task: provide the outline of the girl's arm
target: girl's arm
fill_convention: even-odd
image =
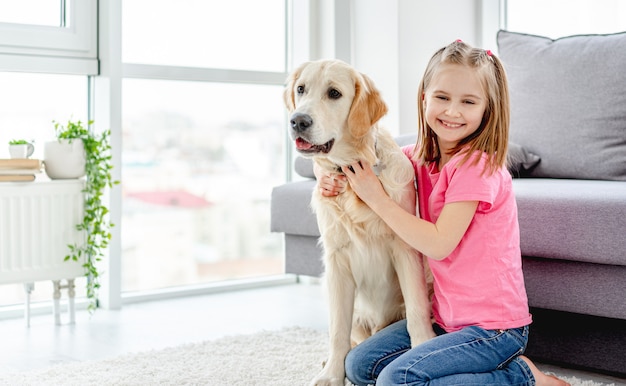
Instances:
[[[445,205],[436,223],[432,223],[417,217],[407,212],[387,195],[377,177],[369,164],[363,162],[354,164],[349,167],[342,168],[352,188],[361,199],[390,226],[394,232],[410,245],[428,257],[438,260],[444,259],[456,248],[466,231],[477,209],[478,201],[469,201],[450,203]]]

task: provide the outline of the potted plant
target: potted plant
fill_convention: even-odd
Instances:
[[[78,134],[78,130],[83,130],[81,122],[74,123],[69,121],[67,128],[55,122],[55,129],[57,133],[57,139],[54,141],[49,141],[44,144],[44,169],[47,175],[52,179],[70,179],[79,178],[85,175],[86,167],[85,149],[84,142],[80,140],[76,141],[72,140],[80,137],[73,137]]]
[[[84,216],[81,223],[77,224],[77,229],[86,233],[86,241],[81,245],[69,245],[70,252],[64,260],[82,261],[87,279],[87,297],[89,301],[88,309],[91,314],[97,307],[100,271],[96,265],[102,258],[111,238],[110,228],[114,225],[108,219],[108,207],[103,201],[103,197],[106,187],[110,188],[120,181],[114,181],[111,173],[112,167],[112,161],[110,141],[110,129],[98,134],[83,125],[81,121],[73,122],[69,120],[66,126],[53,121],[58,142],[65,142],[72,147],[73,151],[77,151],[73,144],[80,143],[82,150],[82,157],[84,164],[82,173],[85,177],[85,187],[83,191],[85,195],[85,201]],[[47,168],[49,163],[44,156],[44,162]],[[88,121],[87,126],[93,125],[93,121]]]
[[[14,139],[9,141],[9,151],[11,158],[28,158],[33,154],[34,150],[34,146],[28,141],[24,139]]]

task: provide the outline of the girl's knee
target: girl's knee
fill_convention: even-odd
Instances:
[[[367,368],[365,364],[366,362],[363,357],[359,355],[358,350],[352,349],[348,354],[345,359],[344,365],[345,367],[346,376],[351,383],[357,386],[364,386],[369,385],[374,383],[374,381],[370,379],[371,377]]]

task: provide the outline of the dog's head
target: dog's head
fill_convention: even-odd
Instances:
[[[284,101],[290,113],[290,132],[298,152],[305,156],[330,155],[337,143],[355,143],[369,132],[375,123],[386,114],[387,108],[373,82],[366,76],[345,63],[337,60],[323,60],[304,63],[289,75],[284,92]]]

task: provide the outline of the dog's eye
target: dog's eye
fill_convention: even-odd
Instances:
[[[328,94],[329,98],[334,99],[339,99],[342,95],[338,90],[334,89],[330,89],[328,92]]]
[[[296,90],[298,94],[302,94],[304,93],[305,87],[302,85],[298,85],[300,86],[297,86]]]

